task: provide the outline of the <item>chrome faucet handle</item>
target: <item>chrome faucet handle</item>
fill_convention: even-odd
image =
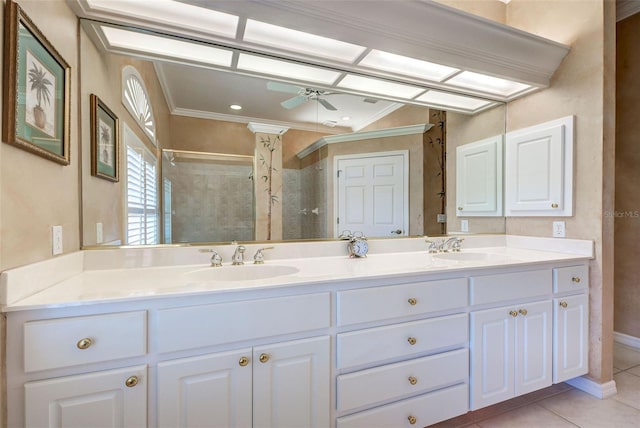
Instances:
[[[451,237],[443,241],[442,246],[442,250],[443,252],[447,252],[450,250],[454,252],[459,252],[460,250],[461,243],[463,240],[463,238],[453,237]]]
[[[259,248],[256,252],[254,256],[254,264],[264,264],[264,256],[263,251],[268,250],[274,249],[273,245],[272,247],[267,247]]]
[[[461,245],[463,240],[464,242],[464,238],[454,238],[457,239],[453,242],[452,247],[452,251],[455,252],[460,252],[461,250]]]
[[[237,246],[232,258],[232,265],[243,265],[244,263],[244,253],[246,249],[247,248],[242,245],[238,245],[240,246]]]
[[[428,240],[430,239],[425,239],[426,244],[427,242],[428,248],[427,246],[428,252],[428,253],[433,254],[438,252],[439,250],[439,245],[436,241]]]
[[[218,267],[222,266],[222,259],[218,252],[212,249],[199,249],[199,252],[204,253],[211,253],[211,259],[210,259],[212,268],[213,267]]]

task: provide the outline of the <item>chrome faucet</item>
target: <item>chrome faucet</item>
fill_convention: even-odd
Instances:
[[[259,248],[256,252],[254,256],[254,264],[264,264],[264,258],[263,251],[268,250],[270,250],[274,248],[272,245],[271,247],[267,247]]]
[[[206,253],[212,253],[210,261],[212,267],[218,267],[222,266],[222,259],[220,255],[214,250],[210,249],[200,249],[199,252]]]
[[[436,241],[428,240],[430,239],[425,239],[426,244],[427,242],[428,248],[427,246],[428,252],[428,253],[432,254],[437,253],[439,252],[440,244],[439,245]]]
[[[244,253],[246,249],[243,245],[238,245],[236,248],[234,253],[232,257],[232,265],[243,265],[244,263]]]

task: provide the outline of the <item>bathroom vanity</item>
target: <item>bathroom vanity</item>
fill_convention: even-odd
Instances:
[[[204,261],[196,248],[85,251],[2,274],[7,325],[8,426],[52,426],[187,427],[191,426],[422,427],[588,373],[588,264],[593,255],[591,241],[491,236],[467,238],[460,253],[427,254],[422,239],[370,242],[371,252],[368,258],[348,259],[344,242],[326,243],[327,248],[302,259],[277,256],[306,253],[294,244],[278,244],[263,265],[211,267],[185,264],[183,260]],[[14,290],[39,291],[25,298]]]

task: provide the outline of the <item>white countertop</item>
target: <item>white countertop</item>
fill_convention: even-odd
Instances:
[[[251,265],[252,252],[247,251],[246,264],[242,266],[231,266],[228,262],[222,267],[211,267],[209,263],[185,264],[184,260],[208,260],[208,255],[197,253],[199,248],[139,249],[124,257],[126,249],[83,251],[32,265],[3,272],[0,278],[0,296],[3,300],[3,311],[9,311],[145,299],[163,296],[174,297],[196,293],[218,293],[354,280],[408,276],[424,273],[437,273],[509,266],[522,266],[553,262],[577,261],[593,258],[593,245],[591,241],[499,236],[467,237],[460,254],[430,255],[426,250],[414,251],[415,247],[424,246],[424,238],[409,238],[397,241],[396,248],[404,251],[392,251],[394,246],[390,241],[370,242],[372,250],[367,258],[351,259],[345,255],[327,256],[327,248],[317,250],[324,254],[301,258],[299,244],[276,244],[277,252],[265,253],[265,265]],[[344,242],[327,242],[329,251],[344,247]],[[286,258],[275,258],[273,254],[294,256]],[[163,251],[163,255],[154,254],[154,249]],[[231,247],[225,247],[223,253],[228,253]],[[313,248],[323,245],[315,242]],[[553,251],[541,250],[547,247]],[[231,257],[223,257],[227,262]]]

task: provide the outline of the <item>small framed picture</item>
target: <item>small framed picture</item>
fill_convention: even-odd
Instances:
[[[7,0],[5,11],[3,130],[3,141],[64,165],[70,164],[69,143],[70,117],[70,67],[14,0]]]
[[[119,181],[119,119],[95,94],[91,94],[90,98],[91,110],[91,175],[115,182]]]

